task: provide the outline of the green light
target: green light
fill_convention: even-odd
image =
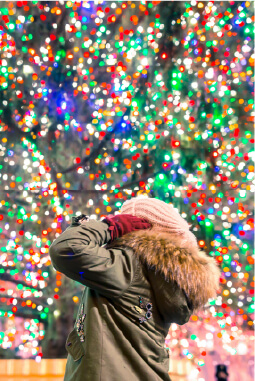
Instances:
[[[153,140],[154,136],[153,134],[148,134],[148,137],[147,137],[149,141]]]
[[[46,319],[47,318],[47,314],[43,312],[43,313],[40,314],[41,319]]]
[[[170,159],[170,157],[167,153],[164,157],[166,161],[169,161]]]
[[[245,243],[242,245],[242,249],[246,249],[244,250],[249,249],[249,245]]]
[[[192,339],[190,340],[195,340],[197,338],[195,334],[192,334],[190,338]]]
[[[228,230],[224,230],[223,233],[224,236],[226,236],[230,235],[230,231]]]
[[[15,29],[15,24],[9,23],[8,28],[9,26],[10,31],[11,30]]]
[[[162,181],[164,179],[164,175],[163,174],[159,174],[159,177]]]
[[[211,226],[213,224],[209,221],[206,221],[205,224],[207,226]]]
[[[103,24],[102,27],[101,25],[99,29],[100,31],[101,32],[105,32],[106,30],[106,28]]]
[[[253,313],[254,311],[254,304],[251,304],[248,308],[248,313]]]

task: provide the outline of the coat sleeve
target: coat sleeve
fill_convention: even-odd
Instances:
[[[90,220],[83,224],[72,223],[51,245],[49,249],[49,254],[54,268],[58,271],[63,273],[68,277],[102,294],[107,297],[118,297],[126,290],[131,283],[136,270],[137,263],[132,251],[132,249],[107,249],[102,246],[108,243],[111,239],[107,224],[101,221]]]

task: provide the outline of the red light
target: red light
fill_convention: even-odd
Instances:
[[[162,59],[166,59],[167,58],[167,54],[166,53],[162,53],[161,56]]]

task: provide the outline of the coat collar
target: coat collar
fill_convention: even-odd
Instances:
[[[219,285],[220,270],[215,260],[197,247],[183,248],[178,244],[179,240],[178,236],[173,236],[168,233],[152,230],[144,230],[134,231],[127,234],[107,245],[107,248],[112,247],[129,247],[133,249],[134,255],[138,258],[141,263],[145,264],[147,268],[163,275],[166,281],[171,280],[175,281],[186,293],[193,305],[194,311],[205,305],[209,298],[215,298]]]

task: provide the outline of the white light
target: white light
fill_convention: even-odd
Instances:
[[[55,310],[53,313],[56,318],[59,316],[61,315],[59,314],[61,314],[59,310]]]
[[[237,353],[240,355],[246,355],[248,353],[248,349],[246,344],[244,343],[239,343],[237,346]]]

